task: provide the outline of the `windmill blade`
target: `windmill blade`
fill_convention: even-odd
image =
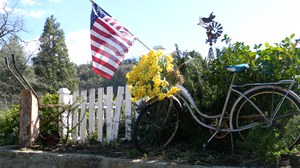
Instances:
[[[218,36],[216,37],[220,37],[223,31],[217,31],[216,35]]]
[[[220,37],[223,31],[223,27],[220,23],[216,22],[212,22],[210,25],[214,31],[213,30],[214,34],[218,37]]]

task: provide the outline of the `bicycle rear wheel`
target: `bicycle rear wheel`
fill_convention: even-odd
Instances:
[[[135,145],[137,150],[144,153],[152,152],[156,150],[160,150],[166,147],[170,142],[174,136],[178,128],[179,120],[179,114],[181,107],[178,102],[171,98],[167,98],[163,100],[156,100],[156,102],[150,104],[143,108],[139,114],[134,126],[133,131],[133,135],[132,140]]]
[[[276,138],[279,142],[280,148],[286,148],[291,149],[295,144],[299,143],[300,133],[300,111],[299,113],[300,105],[300,101],[298,96],[294,92],[290,91],[288,93],[287,89],[276,86],[265,86],[263,87],[259,87],[251,92],[248,92],[245,96],[251,101],[248,101],[245,97],[241,98],[236,105],[233,112],[231,116],[231,120],[232,128],[237,129],[248,126],[252,124],[256,125],[255,128],[261,131],[265,131],[269,130],[273,131]],[[244,131],[237,132],[242,139],[247,140],[247,136],[249,135],[250,130],[244,130]],[[257,107],[257,108],[249,102],[253,102]]]

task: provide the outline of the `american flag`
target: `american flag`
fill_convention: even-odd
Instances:
[[[125,55],[133,44],[135,37],[129,33],[127,29],[121,25],[118,21],[111,17],[111,16],[95,3],[93,3],[91,15],[90,30],[91,47],[91,51],[93,66],[93,71],[98,74],[108,79],[111,79],[117,69],[119,65],[123,60]]]

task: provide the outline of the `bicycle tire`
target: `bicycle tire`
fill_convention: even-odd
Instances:
[[[133,135],[132,139],[135,146],[137,150],[143,153],[147,153],[156,151],[165,148],[170,142],[176,133],[179,123],[179,116],[181,108],[178,102],[171,98],[167,98],[162,100],[157,100],[153,103],[146,106],[141,110],[138,116],[133,129]]]
[[[278,137],[280,149],[284,148],[288,148],[290,150],[299,142],[300,134],[300,128],[298,123],[296,123],[300,121],[300,115],[299,111],[300,107],[300,101],[298,96],[293,92],[281,87],[277,86],[264,86],[262,87],[258,87],[252,91],[245,94],[245,96],[255,103],[262,111],[267,119],[267,120],[253,107],[245,97],[241,97],[234,107],[233,113],[231,115],[231,126],[233,129],[237,129],[249,124],[257,123],[256,129],[260,129],[260,131],[265,131],[268,129],[270,129],[276,133],[276,141]],[[246,140],[249,134],[249,129],[237,133],[241,139]],[[276,115],[273,113],[280,101],[280,100],[287,95],[279,109]]]

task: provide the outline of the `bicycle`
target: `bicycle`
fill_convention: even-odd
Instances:
[[[235,85],[234,82],[238,73],[246,72],[251,67],[247,64],[238,64],[240,65],[228,66],[227,70],[233,73],[226,98],[221,112],[216,115],[209,115],[204,113],[199,110],[193,98],[187,90],[182,85],[176,84],[180,88],[180,92],[168,98],[161,100],[154,98],[144,103],[144,105],[140,110],[133,129],[132,141],[140,152],[147,153],[157,149],[163,149],[169,144],[175,135],[180,121],[180,114],[184,109],[189,111],[195,121],[202,126],[211,130],[213,135],[203,144],[203,148],[206,148],[209,142],[214,138],[222,138],[229,133],[237,135],[242,139],[246,139],[250,129],[257,128],[274,128],[284,141],[282,147],[290,149],[299,142],[300,136],[300,128],[296,121],[300,119],[300,98],[292,89],[297,79],[287,80],[281,80],[277,82],[267,83],[249,83],[242,85]],[[236,93],[238,97],[233,104],[229,113],[226,111],[232,93]],[[233,150],[233,136],[231,136],[231,144]],[[211,120],[210,123],[205,122],[205,118]],[[243,93],[241,88],[247,88]]]

